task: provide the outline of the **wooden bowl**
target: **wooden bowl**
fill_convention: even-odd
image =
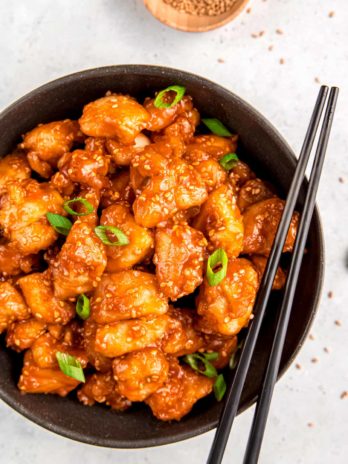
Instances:
[[[180,12],[171,6],[167,4],[162,0],[144,0],[145,5],[152,15],[165,24],[176,29],[188,32],[205,32],[220,27],[233,19],[240,14],[250,0],[236,0],[232,7],[225,13],[218,15],[211,16],[205,15],[201,16]]]

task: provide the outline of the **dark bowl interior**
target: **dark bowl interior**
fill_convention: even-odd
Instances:
[[[0,157],[10,152],[19,140],[19,136],[40,123],[71,117],[78,117],[84,104],[104,95],[107,90],[130,94],[141,99],[145,96],[174,83],[185,85],[202,115],[217,117],[240,136],[239,154],[256,172],[260,177],[268,180],[276,186],[282,195],[287,191],[295,168],[294,154],[281,136],[259,113],[231,92],[203,78],[177,70],[159,67],[127,65],[88,70],[59,79],[35,90],[13,104],[0,115]],[[201,434],[215,427],[222,407],[211,395],[197,403],[189,415],[179,422],[168,423],[157,421],[146,406],[137,403],[128,412],[116,413],[103,406],[84,407],[72,396],[64,399],[51,395],[21,395],[16,386],[21,366],[21,357],[5,348],[3,337],[0,341],[0,397],[13,408],[31,420],[48,429],[69,438],[96,445],[117,448],[135,448],[155,446],[178,441]],[[307,252],[304,257],[296,298],[281,363],[281,374],[288,367],[304,341],[315,312],[321,288],[323,269],[323,242],[319,217],[315,210],[309,234]],[[261,381],[270,347],[280,295],[274,294],[265,320],[240,403],[239,413],[249,407],[255,400],[260,389]],[[304,188],[299,202],[303,201]]]

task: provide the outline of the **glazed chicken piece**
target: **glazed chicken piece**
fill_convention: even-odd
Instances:
[[[164,385],[144,401],[150,406],[155,417],[164,421],[179,420],[191,410],[193,406],[199,399],[208,395],[212,391],[214,380],[205,376],[196,373],[189,366],[181,366],[176,359],[171,359],[168,378]]]
[[[99,324],[107,324],[122,320],[153,315],[161,315],[167,312],[168,308],[167,300],[161,292],[157,282],[155,276],[150,273],[132,270],[103,275],[100,282],[95,291],[91,303],[91,318]]]
[[[228,338],[220,335],[212,334],[205,334],[204,337],[205,342],[204,347],[204,352],[211,352],[218,353],[218,359],[210,362],[215,366],[216,369],[222,369],[228,365],[231,357],[233,353],[237,350],[238,340],[237,336],[228,337]]]
[[[39,320],[41,320],[49,324],[66,324],[75,316],[75,309],[72,303],[62,301],[54,295],[53,284],[50,271],[46,271],[42,273],[34,273],[20,278],[17,282],[21,289],[25,299],[33,315]]]
[[[87,135],[94,137],[103,137],[115,139],[124,144],[133,144],[135,139],[143,129],[145,129],[150,118],[150,114],[134,98],[124,95],[112,94],[94,101],[84,107],[82,116],[79,121],[82,132]]]
[[[205,277],[203,285],[200,287],[200,291],[197,301],[197,311],[201,318],[198,325],[199,329],[207,333],[215,333],[227,336],[232,336],[237,334],[249,321],[258,288],[259,280],[258,274],[250,262],[243,258],[237,258],[228,262],[227,273],[226,277],[216,286],[210,286]]]
[[[106,272],[118,272],[124,270],[129,269],[138,263],[143,261],[152,254],[154,247],[154,242],[153,233],[149,230],[140,226],[135,222],[134,217],[127,206],[120,204],[115,204],[103,210],[100,221],[100,225],[114,226],[120,229],[128,238],[129,244],[124,246],[107,246],[106,249],[107,259],[108,257]]]
[[[253,255],[249,257],[259,275],[259,279],[261,282],[267,263],[267,258],[263,256],[257,255]],[[279,290],[283,288],[285,284],[286,279],[286,275],[284,271],[283,271],[281,267],[278,267],[272,288],[274,290]]]
[[[36,339],[31,348],[33,359],[37,366],[44,368],[51,368],[58,367],[58,361],[57,363],[56,353],[59,352],[67,353],[75,357],[80,363],[82,368],[86,367],[88,362],[86,354],[82,350],[70,343],[66,343],[65,341],[59,341],[49,333],[45,333]]]
[[[135,319],[125,320],[103,326],[98,327],[96,333],[95,350],[105,356],[113,358],[131,352],[140,350],[152,344],[159,342],[168,329],[170,320],[168,315],[164,314],[156,317],[151,317]]]
[[[237,190],[241,187],[248,181],[255,178],[256,176],[254,173],[247,164],[239,160],[236,164],[236,166],[232,169],[230,174],[229,176],[229,180],[232,186]]]
[[[207,249],[212,250],[222,247],[230,258],[235,258],[240,254],[243,248],[243,234],[244,230],[243,223],[243,219],[236,203],[236,198],[231,187],[227,185],[223,185],[211,193],[201,209],[199,214],[194,219],[192,223],[193,227],[203,232],[210,243]]]
[[[120,393],[131,401],[143,401],[162,386],[168,377],[169,364],[164,355],[161,351],[155,348],[145,348],[143,350],[127,354],[124,356],[114,359],[113,364],[113,369],[114,377],[117,382]]]
[[[172,307],[169,312],[170,319],[169,328],[161,343],[162,350],[167,354],[170,354],[178,357],[194,353],[200,350],[205,344],[202,334],[196,331],[194,327],[195,326],[194,313],[191,309],[179,309]]]
[[[63,208],[63,199],[58,192],[53,187],[46,183],[39,183],[33,179],[27,179],[20,181],[13,181],[6,184],[4,194],[0,199],[0,226],[3,230],[3,234],[5,238],[12,242],[14,246],[20,253],[29,255],[37,253],[41,250],[49,248],[55,241],[58,235],[48,222],[46,218],[46,213],[50,212],[58,214],[65,215]]]
[[[125,171],[121,171],[117,173],[109,178],[111,184],[107,188],[102,191],[101,204],[100,204],[102,208],[106,208],[114,204],[116,201],[125,204],[132,205],[135,199],[135,195],[132,187],[130,183],[130,175],[129,170]]]
[[[6,338],[6,342],[7,346],[17,351],[21,351],[29,348],[32,346],[36,339],[40,337],[46,330],[47,326],[45,322],[38,320],[34,318],[29,319],[16,322],[12,323],[9,327],[7,331]]]
[[[137,135],[132,145],[125,145],[117,141],[118,140],[108,139],[106,142],[106,146],[109,154],[111,155],[112,159],[117,166],[129,166],[135,155],[143,150],[145,146],[150,145],[150,139],[141,133]]]
[[[77,387],[80,382],[66,375],[58,368],[42,368],[36,365],[33,359],[33,355],[29,349],[25,354],[24,359],[24,363],[21,375],[19,380],[18,387],[23,393],[47,393],[56,394],[62,397],[64,397],[71,391]]]
[[[195,136],[187,147],[185,155],[185,159],[192,164],[195,165],[211,159],[218,161],[225,155],[231,153],[236,153],[238,137],[234,135],[230,137],[223,137],[211,134],[209,135],[203,135]]]
[[[265,256],[269,255],[281,217],[284,207],[285,202],[278,198],[271,198],[254,204],[247,208],[243,215],[244,229],[244,238],[243,253],[248,254],[256,254]],[[299,214],[295,212],[292,218],[284,247],[282,252],[291,252],[295,241],[299,218]]]
[[[9,327],[12,322],[20,320],[27,319],[30,317],[30,312],[21,295],[9,282],[0,282],[0,334]]]
[[[71,229],[63,246],[55,261],[51,266],[53,278],[55,296],[59,299],[63,300],[75,297],[82,293],[86,293],[97,287],[99,281],[105,269],[107,262],[106,254],[104,245],[94,232],[93,228],[88,224],[81,222],[76,222]]]
[[[209,193],[216,189],[225,183],[227,179],[227,173],[220,165],[216,160],[212,159],[208,159],[196,165],[194,163],[194,167],[201,177],[205,185],[208,192]]]
[[[24,255],[19,252],[16,248],[15,244],[11,243],[5,244],[0,244],[0,274],[7,276],[15,276],[22,273],[30,273],[33,269],[38,267],[39,263],[39,255]]]
[[[15,180],[22,180],[26,179],[30,177],[31,170],[27,160],[26,155],[20,152],[15,152],[4,157],[0,159],[0,193],[3,187],[7,182]]]
[[[90,364],[95,367],[96,370],[105,373],[112,371],[112,359],[108,358],[97,352],[96,353],[95,347],[96,333],[98,326],[96,323],[89,318],[84,322],[83,331],[83,342],[84,348]]]
[[[238,193],[238,197],[237,202],[238,206],[242,212],[251,205],[273,197],[275,197],[275,195],[268,183],[265,182],[260,179],[256,178],[248,181],[241,187]]]
[[[155,240],[155,251],[154,262],[156,265],[156,274],[159,285],[165,296],[174,301],[183,296],[191,293],[203,282],[203,263],[205,250],[207,243],[202,233],[194,229],[187,225],[175,225],[171,227],[158,227],[156,231]]]
[[[188,110],[178,115],[175,119],[173,123],[168,126],[162,131],[163,137],[167,139],[170,143],[171,139],[174,144],[178,143],[178,139],[181,139],[185,145],[190,142],[193,137],[195,131],[198,124],[199,124],[200,118],[199,112],[194,108],[192,110]],[[156,141],[156,137],[154,140]]]
[[[109,168],[110,160],[108,156],[102,154],[98,151],[89,151],[80,149],[64,155],[58,162],[58,167],[62,175],[66,177],[70,182],[82,184],[99,190],[108,186],[108,179],[106,178]]]
[[[176,117],[180,114],[187,111],[191,111],[193,108],[192,98],[188,96],[184,96],[178,103],[170,107],[166,108],[159,108],[155,107],[153,98],[146,98],[144,102],[144,106],[147,111],[150,115],[150,119],[147,124],[147,129],[151,131],[156,132],[160,131],[168,126],[173,123]],[[172,103],[174,96],[175,98],[174,92],[167,92],[163,99],[168,103]]]
[[[104,403],[114,409],[119,411],[123,411],[130,407],[131,403],[128,399],[121,395],[117,384],[113,378],[112,371],[107,373],[95,373],[88,377],[86,382],[77,394],[78,398],[84,405],[91,406],[96,403]]]
[[[20,145],[20,148],[24,149],[27,153],[29,163],[31,168],[45,178],[50,177],[53,172],[53,168],[55,168],[60,157],[71,150],[74,142],[83,142],[83,137],[77,121],[72,121],[68,119],[63,121],[57,121],[39,125],[31,131],[25,134],[23,141]]]
[[[145,227],[154,227],[161,222],[166,220],[175,215],[176,211],[188,209],[192,207],[201,205],[207,199],[207,192],[203,181],[194,168],[181,159],[176,158],[171,161],[164,158],[157,153],[151,152],[145,150],[140,156],[135,158],[131,171],[131,180],[133,187],[136,191],[137,197],[133,205],[133,209],[136,222]]]

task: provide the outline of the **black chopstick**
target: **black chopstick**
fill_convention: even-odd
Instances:
[[[266,267],[255,302],[255,316],[250,325],[236,370],[233,382],[228,387],[225,404],[222,412],[208,459],[206,464],[220,464],[222,460],[232,424],[237,413],[239,403],[245,381],[260,329],[283,248],[300,189],[305,175],[305,171],[310,155],[328,92],[328,87],[321,86],[319,93],[304,141],[300,155],[287,197],[282,215]]]
[[[293,254],[285,289],[284,295],[268,365],[264,379],[261,394],[258,400],[244,458],[244,464],[252,464],[257,463],[259,455],[273,392],[277,377],[292,307],[303,256],[307,237],[314,209],[316,196],[332,124],[335,109],[338,96],[338,89],[333,87],[330,92],[327,109],[326,110],[308,186],[308,190],[303,209],[295,243]]]

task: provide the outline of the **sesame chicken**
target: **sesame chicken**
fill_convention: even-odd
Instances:
[[[169,364],[164,355],[161,351],[155,348],[145,348],[142,350],[130,353],[114,359],[113,364],[113,371],[114,377],[117,382],[120,393],[131,401],[143,401],[149,396],[157,391],[164,383],[168,376]]]
[[[162,292],[170,299],[174,301],[181,297],[192,293],[203,282],[203,269],[204,255],[207,243],[202,233],[194,229],[187,225],[175,225],[171,227],[158,227],[156,232],[155,241],[155,251],[154,262],[156,265],[156,275]]]
[[[122,320],[154,315],[161,315],[166,313],[168,309],[168,305],[167,300],[163,294],[154,275],[148,273],[135,270],[129,270],[111,274],[104,274],[95,290],[94,295],[91,301],[91,319],[99,324],[108,324]]]
[[[64,397],[73,391],[70,401],[78,400],[84,405],[103,404],[121,413],[141,401],[149,407],[155,418],[164,421],[179,420],[190,412],[195,403],[213,391],[218,402],[224,395],[224,369],[235,366],[244,331],[252,318],[254,302],[284,205],[273,186],[256,175],[245,162],[244,152],[238,149],[238,135],[214,118],[215,126],[203,122],[192,98],[181,85],[176,85],[139,101],[131,96],[109,92],[73,112],[82,115],[76,122],[69,119],[41,124],[26,133],[21,144],[0,159],[0,329],[8,349],[24,353],[11,359],[24,359],[18,385],[21,393],[49,393]],[[284,251],[292,251],[299,217],[294,213]],[[276,273],[273,289],[283,288],[287,271],[286,265]]]

